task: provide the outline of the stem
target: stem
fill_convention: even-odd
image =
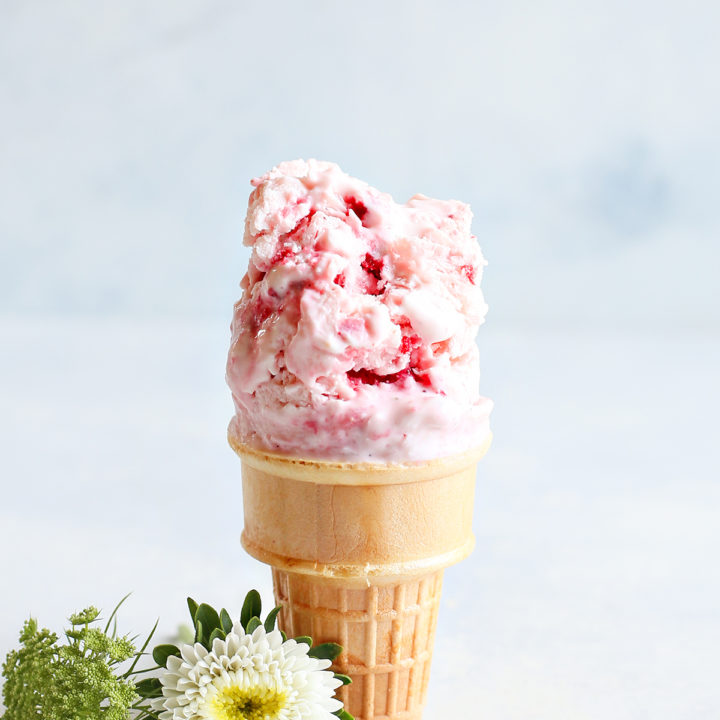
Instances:
[[[112,622],[121,606],[127,599],[131,593],[129,593],[125,596],[124,596],[116,606],[110,616],[107,622],[104,632],[107,634]]]
[[[163,666],[158,666],[150,668],[140,670],[130,671],[126,672],[125,674],[120,677],[127,678],[131,676],[151,672],[160,669],[164,669]]]
[[[138,652],[134,661],[129,669],[129,672],[132,672],[137,664],[137,663],[147,647],[155,633],[157,629],[159,622],[159,617],[155,623],[151,631],[142,647],[139,652]]]
[[[147,707],[143,707],[142,703],[147,701],[146,697],[131,706],[130,710],[138,710],[146,715],[141,716],[138,720],[142,720],[145,716],[158,719],[159,715]]]

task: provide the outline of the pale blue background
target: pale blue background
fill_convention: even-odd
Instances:
[[[448,572],[427,718],[480,717],[489,720],[691,720],[720,716],[717,669],[720,664],[720,469],[717,457],[720,344],[720,94],[718,86],[720,5],[710,2],[201,2],[50,2],[0,1],[0,425],[0,570],[4,584],[0,653],[7,651],[29,609],[51,625],[85,602],[109,606],[129,589],[136,591],[122,618],[137,631],[161,614],[167,635],[181,619],[185,594],[237,607],[242,592],[256,584],[269,596],[269,572],[242,554],[239,463],[225,446],[224,429],[232,409],[222,377],[230,314],[248,256],[240,239],[250,178],[286,158],[327,158],[401,200],[417,192],[472,203],[475,232],[490,263],[483,281],[491,311],[480,335],[484,392],[496,399],[495,444],[479,473],[476,554]]]

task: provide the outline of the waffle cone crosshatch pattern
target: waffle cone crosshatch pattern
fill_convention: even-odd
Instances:
[[[444,569],[467,558],[473,547],[472,519],[477,464],[489,445],[458,455],[417,464],[375,465],[311,461],[252,450],[234,442],[230,441],[242,459],[244,525],[241,544],[251,556],[271,566],[276,604],[282,606],[279,625],[289,637],[310,636],[315,643],[332,642],[344,647],[333,668],[352,679],[351,684],[338,689],[338,696],[355,720],[421,720],[427,696]]]
[[[425,703],[442,585],[443,571],[392,584],[352,588],[331,579],[273,569],[273,581],[276,603],[282,605],[281,624],[290,636],[310,635],[315,643],[337,642],[345,648],[334,665],[334,670],[353,677],[353,683],[340,689],[339,696],[348,711],[358,720],[420,720]]]

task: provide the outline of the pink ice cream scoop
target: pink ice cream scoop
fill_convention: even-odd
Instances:
[[[475,337],[487,310],[479,284],[485,260],[470,229],[471,209],[461,201],[440,201],[417,195],[404,204],[344,173],[333,163],[300,160],[283,163],[252,183],[243,243],[253,248],[248,270],[242,281],[243,294],[234,311],[227,375],[236,410],[230,431],[238,441],[253,447],[301,457],[348,461],[391,462],[416,461],[447,456],[482,445],[488,439],[492,401],[479,395],[479,362]]]

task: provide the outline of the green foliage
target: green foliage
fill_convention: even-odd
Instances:
[[[177,642],[181,644],[192,644],[194,641],[194,637],[195,633],[194,628],[189,625],[185,624],[179,624],[176,634]]]
[[[194,641],[203,645],[206,649],[211,650],[213,641],[217,638],[223,639],[232,631],[233,623],[231,616],[226,609],[222,608],[219,612],[206,603],[198,604],[193,598],[186,598],[194,631]],[[242,608],[240,619],[240,624],[244,632],[250,634],[263,623],[261,619],[262,606],[260,594],[255,590],[251,590],[246,596]],[[265,628],[269,633],[275,627],[277,616],[282,608],[276,607],[269,613],[265,623]],[[167,655],[162,663],[155,658],[159,665],[165,666]],[[180,654],[176,647],[176,652],[171,654]]]
[[[222,629],[219,614],[210,606],[203,603],[196,609],[195,618],[196,628],[201,625],[202,627],[202,633],[198,641],[209,648],[211,644],[209,638],[215,629]]]
[[[342,720],[354,720],[354,717],[348,712],[343,708],[341,708],[341,709],[334,713],[333,714]]]
[[[46,629],[39,630],[36,621],[31,618],[25,622],[19,638],[21,647],[10,652],[7,656],[2,670],[5,681],[3,689],[3,700],[7,709],[3,716],[4,720],[26,720],[43,717],[41,710],[45,704],[45,691],[51,689],[54,695],[57,691],[53,675],[53,664],[56,660],[57,650],[57,635]]]
[[[160,680],[157,678],[147,678],[138,682],[135,687],[138,695],[144,698],[152,698],[162,696],[162,686]]]
[[[222,628],[226,634],[231,632],[233,624],[232,620],[228,612],[223,608],[220,613],[220,617]]]
[[[204,641],[205,635],[204,629],[202,621],[198,619],[195,624],[196,631],[194,641],[196,643],[200,643],[205,646],[206,642]]]
[[[167,666],[170,657],[182,657],[178,644],[161,644],[152,649],[152,657],[158,667],[145,670],[135,670],[157,628],[157,622],[138,651],[133,638],[117,634],[117,612],[127,596],[113,610],[103,631],[99,628],[100,611],[92,606],[70,616],[70,627],[65,630],[63,639],[46,629],[40,629],[32,617],[24,625],[20,634],[20,646],[8,654],[2,669],[4,680],[2,695],[6,709],[1,720],[130,720],[157,720],[157,711],[151,709],[153,699],[162,697],[163,686],[159,678],[151,676],[138,681],[138,676]],[[194,640],[210,650],[215,639],[224,640],[234,627],[231,617],[224,608],[218,612],[212,606],[187,598]],[[248,634],[264,625],[266,632],[272,632],[276,627],[281,607],[272,608],[263,623],[261,616],[262,607],[259,593],[253,589],[246,595],[240,618],[241,629]],[[313,657],[335,661],[343,649],[333,642],[314,645],[310,636],[300,636],[294,640],[308,645],[308,654]],[[334,714],[341,720],[354,720],[346,710],[342,709]],[[334,674],[345,685],[352,681],[347,675]],[[283,641],[288,638],[280,629]]]
[[[254,616],[255,617],[260,618],[262,607],[261,598],[259,594],[256,590],[252,590],[247,593],[242,609],[240,622],[242,626],[247,629],[248,624]]]
[[[78,613],[72,614],[69,617],[69,621],[73,626],[80,625],[86,625],[95,621],[99,617],[100,611],[96,608],[91,606]]]
[[[81,719],[104,720],[126,720],[139,695],[137,687],[131,677],[132,669],[142,653],[128,636],[117,636],[116,630],[108,632],[117,611],[117,606],[104,631],[93,625],[98,621],[100,613],[97,608],[89,607],[69,617],[71,627],[66,630],[64,642],[47,629],[39,629],[37,622],[32,618],[25,623],[19,637],[20,647],[8,654],[2,669],[4,679],[3,698],[6,709],[2,720],[77,720]],[[122,672],[121,665],[135,659],[130,669]]]
[[[180,657],[181,655],[180,650],[175,645],[167,644],[155,646],[152,655],[153,659],[159,667],[167,667],[167,659],[171,656],[175,656]]]
[[[334,661],[342,652],[342,647],[335,643],[323,643],[312,647],[307,653],[312,657]]]
[[[277,616],[281,610],[283,606],[277,606],[269,613],[264,623],[265,631],[269,632],[273,631],[275,628]]]
[[[225,608],[217,611],[207,604],[200,604],[188,597],[187,602],[193,626],[195,642],[202,644],[207,650],[211,650],[213,641],[217,638],[224,639],[233,627],[232,619]],[[250,634],[263,624],[261,617],[262,607],[261,598],[257,590],[251,590],[245,597],[240,617],[240,624],[244,632]],[[308,654],[315,658],[335,661],[342,652],[342,647],[335,643],[323,643],[313,646],[313,639],[308,636],[297,636],[295,641],[309,646]],[[180,656],[180,650],[174,645],[160,645],[153,652],[153,657],[159,666],[166,667],[168,658],[172,655]],[[146,681],[138,684],[138,691],[145,697],[158,697],[162,694],[161,687],[157,687]],[[275,629],[279,613],[283,609],[279,605],[269,612],[264,622],[265,631],[270,632]],[[334,714],[341,720],[355,720],[346,710],[342,709]],[[345,686],[353,681],[347,675],[336,673],[335,677]],[[280,629],[283,641],[287,640],[287,635]]]
[[[215,628],[212,632],[209,639],[208,643],[211,648],[216,639],[224,640],[226,637],[226,633],[220,628]]]
[[[187,599],[187,603],[190,613],[193,624],[194,624],[197,611],[199,607],[198,605],[192,598],[188,597]]]
[[[341,708],[341,709],[334,713],[333,714],[342,720],[354,720],[354,717],[348,712],[343,708]]]

